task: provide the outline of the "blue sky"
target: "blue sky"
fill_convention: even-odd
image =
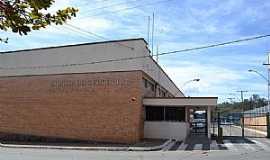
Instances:
[[[269,28],[270,24],[270,1],[250,0],[195,0],[104,0],[55,0],[57,1],[50,11],[69,6],[77,7],[80,11],[77,17],[72,20],[69,23],[91,32],[101,35],[107,39],[116,39],[135,38],[142,37],[147,39],[147,21],[154,11],[156,17],[155,38],[155,45],[159,45],[159,51],[164,52],[200,46],[214,43],[227,41],[265,34],[270,34]],[[248,69],[255,69],[265,75],[267,74],[266,67],[262,65],[267,59],[267,52],[270,52],[270,38],[266,38],[259,40],[246,42],[228,46],[162,56],[159,59],[159,63],[179,87],[189,96],[219,96],[219,102],[228,101],[227,98],[232,97],[238,102],[241,95],[235,91],[240,90],[248,90],[249,92],[245,94],[245,99],[254,94],[258,94],[266,98],[267,92],[266,82],[256,74],[247,72]],[[69,26],[53,26],[41,31],[35,31],[28,35],[22,37],[12,33],[7,33],[1,32],[1,37],[9,37],[9,43],[0,45],[0,50],[2,51],[72,44],[87,42],[102,41],[105,40],[80,32],[71,30]],[[183,86],[186,81],[198,77],[202,80],[199,82],[189,83]],[[137,8],[129,9],[135,6],[139,6]]]

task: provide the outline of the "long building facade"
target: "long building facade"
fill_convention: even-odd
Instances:
[[[183,94],[158,64],[153,60],[147,47],[147,43],[142,39],[130,39],[124,40],[102,42],[26,50],[2,52],[0,56],[0,139],[19,139],[22,137],[41,137],[51,139],[61,139],[87,141],[95,141],[125,143],[134,143],[139,141],[149,134],[145,127],[145,123],[147,116],[144,100],[145,97],[163,97],[171,98],[176,97],[185,98]],[[156,116],[153,110],[154,116],[154,120]],[[188,112],[184,109],[183,113]]]

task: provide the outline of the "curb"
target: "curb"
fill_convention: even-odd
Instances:
[[[161,145],[152,147],[82,147],[64,146],[50,146],[32,145],[20,145],[8,144],[4,144],[0,143],[0,147],[9,148],[19,148],[36,149],[50,149],[67,150],[84,150],[101,151],[156,151],[160,150],[170,144],[173,141],[170,139]]]
[[[128,147],[129,151],[156,151],[160,150],[169,145],[172,141],[170,138],[169,140],[168,140],[164,143],[161,145],[153,147]]]

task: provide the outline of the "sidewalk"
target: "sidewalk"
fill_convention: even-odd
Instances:
[[[156,151],[161,150],[166,147],[174,144],[176,142],[172,140],[166,140],[162,145],[147,147],[107,147],[109,146],[103,147],[90,147],[72,146],[68,146],[44,145],[29,145],[11,144],[6,144],[0,143],[0,147],[11,148],[20,148],[39,149],[50,149],[69,150],[86,150],[105,151]]]
[[[185,140],[184,144],[183,142],[179,148],[179,150],[191,151],[194,150],[211,150],[211,141],[207,136],[203,135],[191,135]]]

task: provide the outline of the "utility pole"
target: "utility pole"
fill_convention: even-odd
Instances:
[[[269,89],[270,85],[270,72],[269,74],[270,70],[270,53],[268,53],[267,58],[267,63],[262,65],[266,65],[267,67],[267,77],[268,83],[267,87],[268,91],[268,95],[267,108],[268,111],[266,112],[270,112],[270,92],[269,94],[270,90],[270,87]]]
[[[242,117],[241,115],[242,121],[242,138],[244,138],[244,113],[245,109],[244,104],[244,100],[243,93],[245,93],[249,91],[245,91],[241,90],[236,92],[240,92],[241,96],[242,104]]]

